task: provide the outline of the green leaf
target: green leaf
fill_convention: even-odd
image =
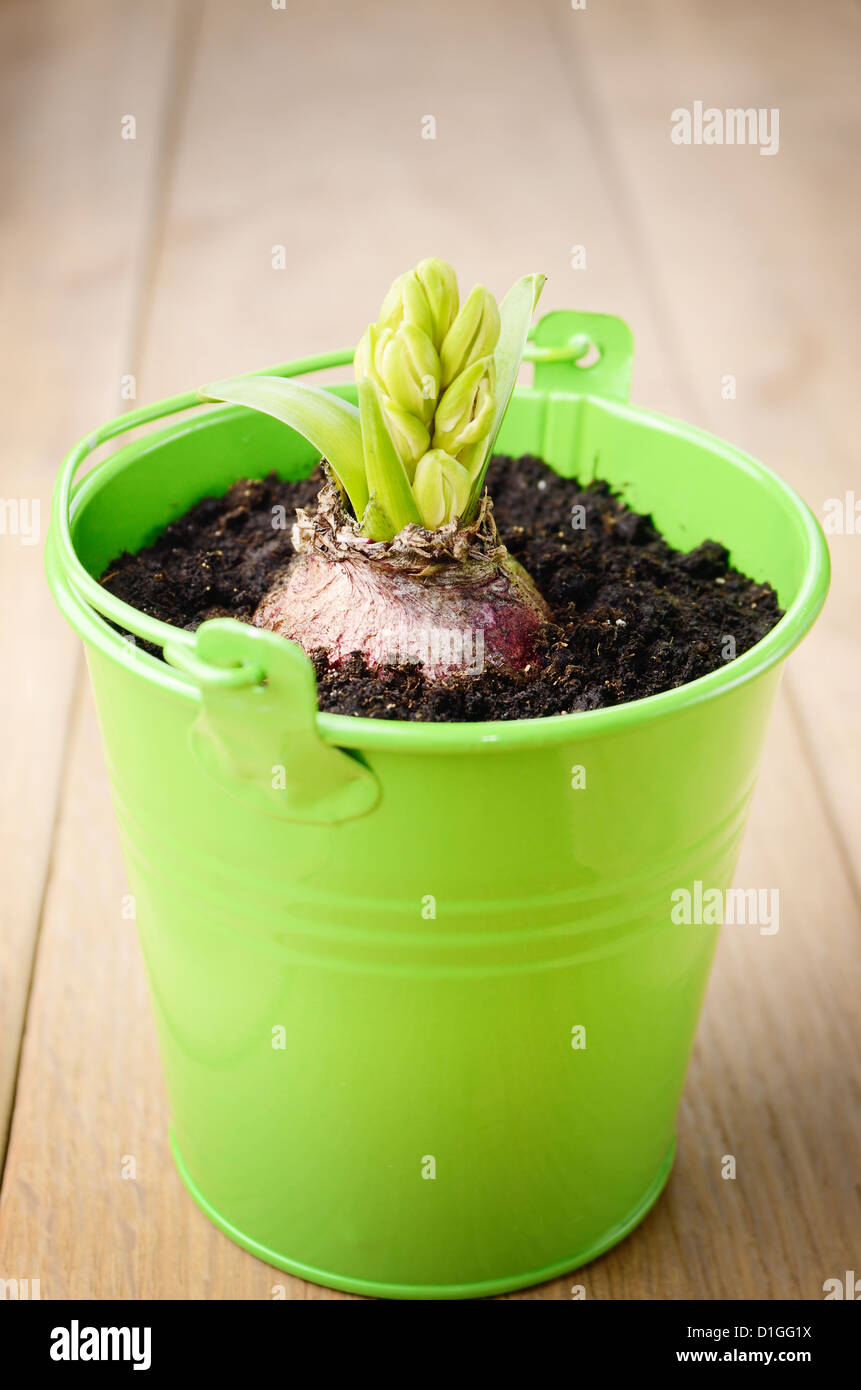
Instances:
[[[256,376],[236,378],[207,385],[197,392],[201,399],[225,402],[250,407],[279,419],[302,435],[325,457],[349,499],[356,517],[361,518],[367,505],[369,492],[364,463],[362,431],[359,412],[354,405],[321,388],[279,377]]]
[[[365,377],[358,381],[359,412],[367,481],[368,486],[377,506],[381,507],[398,532],[406,525],[420,522],[420,517],[414,500],[406,470],[388,431],[383,414],[377,385],[369,378]],[[373,535],[373,539],[386,539],[381,536]]]
[[[371,539],[381,541],[390,541],[396,533],[394,526],[384,509],[380,505],[375,496],[371,496],[361,519],[360,533]]]
[[[465,519],[471,517],[479,498],[496,438],[515,386],[526,343],[532,316],[546,279],[545,275],[533,274],[521,278],[510,289],[500,305],[500,332],[493,358],[495,369],[495,411],[492,424],[483,446],[483,454],[471,461],[474,472],[474,481]]]

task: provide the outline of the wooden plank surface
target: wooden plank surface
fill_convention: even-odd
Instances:
[[[132,358],[140,308],[138,292],[163,119],[174,15],[170,3],[154,3],[145,17],[131,0],[71,6],[50,0],[43,5],[7,4],[0,11],[0,52],[3,56],[4,137],[2,178],[4,213],[0,229],[3,335],[1,350],[2,498],[39,510],[39,539],[44,537],[54,476],[65,451],[88,429],[122,410],[121,382]],[[42,546],[4,526],[0,539],[0,732],[3,778],[0,829],[4,858],[3,925],[0,938],[0,1160],[4,1152],[39,918],[45,890],[72,690],[81,669],[79,645],[57,613],[43,580]],[[137,139],[122,140],[122,117],[136,114]]]
[[[376,0],[271,10],[209,0],[196,26],[190,7],[78,6],[91,29],[66,19],[51,31],[21,5],[10,7],[36,78],[16,91],[20,140],[39,145],[40,172],[10,228],[20,247],[32,246],[55,213],[53,179],[62,179],[77,233],[50,268],[41,316],[21,332],[33,359],[62,347],[68,380],[41,420],[38,446],[23,412],[13,459],[39,458],[45,488],[61,451],[92,422],[111,413],[121,371],[135,372],[140,402],[239,370],[352,341],[395,270],[435,251],[499,291],[524,268],[548,270],[547,304],[623,312],[637,331],[635,399],[727,435],[780,470],[814,506],[852,485],[854,427],[848,346],[858,302],[851,227],[857,227],[857,97],[849,80],[860,20],[854,8],[712,6],[661,1],[588,7],[440,0],[434,16],[458,35],[442,63],[416,64],[427,33],[421,11]],[[510,1298],[567,1299],[575,1282],[592,1298],[821,1298],[823,1280],[858,1265],[857,945],[858,641],[853,626],[861,539],[835,537],[835,591],[817,633],[793,659],[776,713],[737,882],[781,889],[781,932],[770,938],[737,926],[724,931],[680,1115],[678,1162],[665,1197],[630,1239],[577,1275]],[[39,901],[44,911],[0,1205],[0,1274],[42,1279],[43,1296],[194,1298],[344,1298],[268,1268],[217,1234],[187,1198],[166,1152],[166,1108],[133,924],[122,916],[125,887],[89,692],[81,682],[71,705],[67,740],[57,734],[73,686],[74,645],[56,619],[50,643],[27,636],[53,621],[44,597],[33,624],[13,605],[10,651],[29,645],[33,676],[11,712],[27,733],[9,827],[34,856],[9,905],[16,935],[5,942],[13,1003],[0,1024],[16,1057]],[[694,102],[781,107],[781,152],[771,160],[750,149],[679,149],[668,140],[669,112]],[[99,122],[116,104],[160,122],[158,142],[134,178],[98,140]],[[55,81],[91,138],[89,203],[75,203],[73,171],[83,160],[45,86]],[[29,557],[11,566],[10,593],[30,603]],[[90,322],[86,360],[77,361],[74,321]],[[726,371],[739,382],[735,401],[720,397]],[[571,268],[571,246],[586,246],[587,269]],[[724,1154],[737,1158],[736,1180],[720,1178]],[[83,53],[101,35],[88,84]],[[57,131],[37,141],[25,116]],[[424,116],[436,119],[436,140],[421,139]],[[285,269],[272,268],[275,245],[286,247]]]

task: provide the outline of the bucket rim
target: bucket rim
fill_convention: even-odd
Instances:
[[[704,430],[658,412],[607,397],[578,393],[578,398],[653,430],[663,431],[707,449],[748,475],[793,513],[804,550],[804,574],[796,596],[775,626],[747,652],[696,680],[653,695],[600,709],[514,720],[440,722],[393,720],[316,711],[317,731],[324,742],[337,747],[424,752],[499,751],[554,744],[600,736],[684,712],[745,686],[785,660],[810,629],[825,602],[830,578],[830,556],[819,521],[798,493],[772,470],[733,445]],[[129,643],[81,594],[64,568],[57,544],[57,504],[61,481],[94,447],[129,428],[134,417],[146,412],[131,412],[96,434],[89,435],[67,456],[55,489],[54,512],[46,543],[45,562],[49,587],[65,618],[84,641],[158,687],[199,702],[202,690],[195,680],[166,661],[136,650],[134,663],[129,663]],[[63,500],[71,518],[115,472],[180,432],[199,428],[207,422],[250,413],[245,407],[216,406],[201,419],[199,412],[128,444],[93,467]],[[152,420],[199,403],[195,393],[159,402],[145,413]],[[312,361],[336,366],[343,360],[343,353]],[[519,387],[517,397],[540,394],[532,388]],[[315,369],[302,362],[292,366],[291,372]],[[170,628],[179,638],[188,636],[179,628]],[[132,616],[140,611],[122,603]]]

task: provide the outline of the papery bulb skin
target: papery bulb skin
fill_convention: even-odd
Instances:
[[[426,677],[433,679],[488,667],[522,671],[534,657],[536,639],[551,615],[531,579],[500,542],[488,498],[484,498],[476,521],[466,528],[455,520],[436,531],[408,525],[390,542],[371,541],[360,535],[354,521],[344,513],[336,489],[329,485],[321,492],[316,513],[299,512],[293,535],[295,556],[259,604],[252,622],[299,643],[308,654],[323,649],[334,666],[358,651],[373,669],[395,661],[419,661]]]

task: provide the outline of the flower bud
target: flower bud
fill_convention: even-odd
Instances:
[[[432,322],[431,338],[438,351],[457,314],[458,308],[458,290],[456,274],[451,265],[438,258],[425,258],[416,267],[415,274],[426,295]]]
[[[396,404],[415,416],[426,426],[430,424],[439,394],[440,364],[438,355],[429,336],[414,324],[404,321],[395,333],[381,335],[375,353],[375,367],[384,390]]]
[[[479,359],[457,376],[444,392],[439,400],[434,421],[433,447],[444,450],[451,455],[459,457],[462,450],[484,438],[491,428],[495,408],[493,358],[487,357]]]
[[[500,319],[497,304],[488,290],[481,286],[476,286],[471,292],[444,338],[440,351],[441,371],[441,385],[445,389],[453,379],[478,359],[492,354],[498,340],[500,329]]]
[[[420,419],[393,401],[383,390],[380,394],[381,408],[393,443],[406,469],[410,482],[413,479],[417,462],[428,449],[430,442],[429,431]]]
[[[405,273],[396,278],[385,297],[379,314],[378,325],[396,331],[404,324],[410,323],[422,330],[434,342],[434,319],[425,289],[418,279],[417,272],[413,270]]]
[[[463,466],[443,450],[433,448],[419,460],[413,485],[413,492],[424,526],[428,529],[434,529],[461,515],[468,504],[470,495],[470,478]]]

